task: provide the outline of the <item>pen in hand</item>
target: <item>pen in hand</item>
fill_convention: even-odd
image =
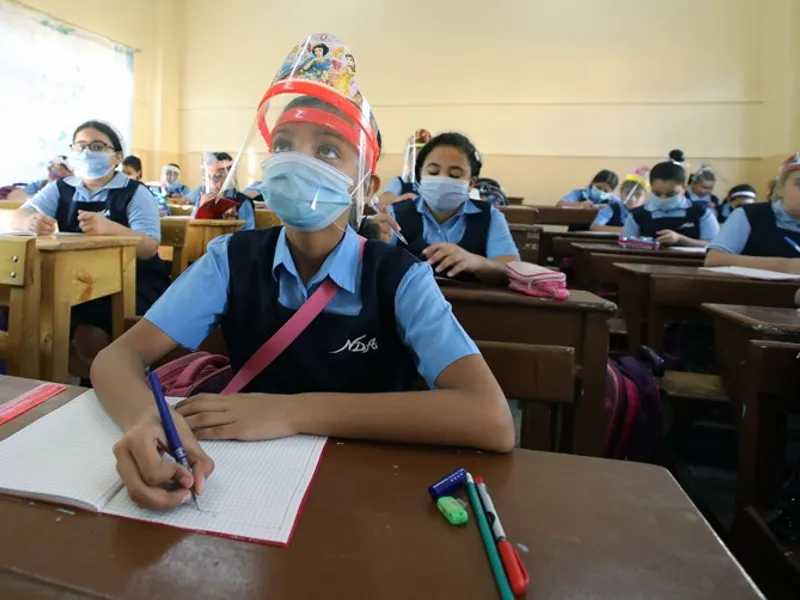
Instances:
[[[154,372],[150,372],[147,377],[152,392],[154,397],[165,434],[170,453],[177,462],[191,473],[192,469],[189,463],[188,458],[178,435],[171,413],[158,377]],[[194,487],[190,489],[196,508],[200,509]]]

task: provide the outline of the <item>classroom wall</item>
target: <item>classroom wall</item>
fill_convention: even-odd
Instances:
[[[127,141],[128,150],[142,157],[145,177],[157,179],[160,175],[160,164],[178,160],[180,151],[179,91],[178,86],[181,61],[183,0],[21,0],[23,4],[70,24],[139,50],[134,57],[134,97],[132,139]]]
[[[672,147],[682,147],[695,165],[708,160],[718,167],[725,185],[761,176],[763,147],[776,148],[780,144],[764,141],[763,98],[764,41],[759,34],[766,4],[780,12],[780,3],[796,4],[797,0],[673,0],[667,4],[634,0],[501,0],[489,4],[480,0],[413,0],[374,2],[347,0],[329,3],[282,3],[227,0],[223,9],[213,0],[195,0],[186,4],[183,72],[181,82],[181,149],[189,181],[198,183],[199,151],[210,149],[237,150],[250,123],[257,103],[289,49],[311,31],[330,31],[348,41],[357,60],[362,90],[372,104],[382,129],[386,152],[379,171],[386,180],[400,172],[405,141],[413,129],[423,126],[435,132],[451,128],[470,134],[485,156],[486,174],[499,177],[511,195],[524,195],[529,203],[553,203],[568,189],[585,185],[594,172],[606,166],[622,172],[664,157]],[[214,39],[232,40],[233,55],[208,51],[207,40],[212,31]]]

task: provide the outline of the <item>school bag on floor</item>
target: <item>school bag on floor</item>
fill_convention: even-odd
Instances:
[[[605,409],[606,416],[605,457],[652,463],[660,463],[663,457],[662,440],[662,407],[659,386],[655,377],[643,361],[631,356],[621,356],[616,359],[610,358],[607,363],[606,374]],[[663,363],[656,353],[644,347],[640,354],[652,367],[656,372],[661,372]]]

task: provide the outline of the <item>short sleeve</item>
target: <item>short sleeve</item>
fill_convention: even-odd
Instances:
[[[561,198],[559,202],[579,202],[583,199],[581,194],[582,190],[577,189],[571,191]]]
[[[60,194],[58,189],[57,182],[50,182],[32,197],[23,204],[22,208],[32,209],[36,208],[40,210],[45,214],[55,219],[57,215]]]
[[[622,236],[625,237],[635,237],[640,235],[640,229],[632,214],[629,214],[626,219],[623,227]]]
[[[189,203],[195,206],[199,204],[200,199],[202,190],[202,187],[198,187],[194,190],[193,190],[186,195],[186,198]]]
[[[230,272],[228,261],[228,246],[231,235],[224,235],[216,238],[209,243],[205,254],[193,264],[173,283],[147,312],[144,317],[151,322],[182,346],[194,350],[201,344],[220,321],[227,307]]]
[[[250,202],[244,202],[239,206],[238,219],[246,221],[241,230],[251,230],[255,229],[255,218],[253,204]]]
[[[432,390],[441,372],[454,362],[466,356],[479,354],[477,347],[464,330],[453,314],[450,306],[435,281],[432,269],[425,263],[416,263],[409,269],[397,289],[395,300],[395,313],[400,337],[412,353],[418,371]]]
[[[491,260],[500,256],[513,256],[519,259],[519,252],[514,241],[505,217],[500,211],[493,207],[490,208],[490,223],[487,238],[487,258]]]
[[[730,215],[720,229],[719,233],[714,237],[709,246],[709,250],[718,250],[730,254],[741,254],[745,248],[751,232],[751,226],[743,209],[737,208]]]
[[[596,217],[592,223],[593,226],[603,226],[607,225],[613,216],[613,211],[610,205],[606,204],[601,206],[597,213]]]
[[[714,213],[710,208],[706,208],[703,215],[700,220],[699,225],[700,240],[710,242],[716,237],[720,230],[720,225]]]
[[[128,227],[132,230],[149,236],[160,242],[161,238],[160,219],[158,204],[157,199],[145,186],[139,185],[127,208]]]
[[[400,177],[394,177],[389,183],[384,190],[384,193],[391,193],[396,196],[400,196],[402,192],[402,181]]]

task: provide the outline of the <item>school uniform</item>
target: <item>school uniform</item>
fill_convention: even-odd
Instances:
[[[166,197],[169,198],[176,195],[184,196],[188,196],[191,192],[189,187],[181,183],[178,184],[162,185],[162,189]]]
[[[735,209],[709,247],[730,254],[767,257],[800,258],[800,254],[786,239],[787,237],[800,245],[800,222],[788,214],[780,201],[771,202],[748,204]]]
[[[398,197],[407,193],[419,193],[419,183],[415,182],[405,181],[403,178],[398,176],[391,180],[384,190],[384,193],[389,192]]]
[[[591,226],[622,227],[629,214],[628,210],[622,201],[618,200],[613,200],[600,208]]]
[[[23,190],[27,195],[32,196],[39,192],[42,189],[49,183],[49,180],[43,179],[28,184],[23,187]]]
[[[470,253],[485,257],[491,260],[500,256],[510,256],[519,257],[519,252],[512,237],[504,215],[488,202],[477,200],[468,200],[461,205],[455,214],[441,224],[437,221],[422,197],[394,203],[388,206],[389,213],[397,222],[408,245],[399,242],[397,236],[393,236],[390,245],[403,245],[415,256],[424,261],[423,250],[432,244],[440,242],[457,244]],[[463,273],[456,278],[473,281],[477,279],[471,273]]]
[[[108,219],[139,233],[143,233],[160,242],[161,236],[158,206],[149,190],[137,180],[131,180],[119,171],[111,181],[95,192],[90,192],[81,179],[71,176],[49,184],[24,204],[23,208],[36,207],[44,213],[57,220],[59,231],[81,233],[77,211],[104,212]],[[137,260],[136,271],[136,314],[143,315],[169,285],[170,281],[166,267],[157,254],[148,259]],[[92,324],[111,334],[111,298],[104,297],[77,306],[72,309],[72,325],[79,323]]]
[[[650,201],[646,204],[631,211],[625,221],[622,235],[626,237],[657,237],[657,232],[663,230],[671,230],[691,238],[704,241],[711,241],[719,231],[719,225],[715,216],[708,207],[692,202],[683,196],[681,203],[675,207],[665,210],[660,202]]]
[[[711,194],[704,196],[698,196],[691,191],[691,189],[687,189],[685,195],[690,201],[711,208],[714,212],[718,211],[721,203],[720,198],[713,194]]]
[[[340,287],[335,297],[284,353],[246,387],[244,391],[287,394],[315,392],[374,393],[411,390],[419,372],[432,389],[440,373],[456,360],[479,352],[457,321],[432,276],[431,268],[400,249],[372,240],[366,243],[361,261],[359,238],[351,228],[306,285],[298,274],[282,226],[217,237],[208,246],[206,254],[179,278],[144,317],[181,345],[195,350],[216,325],[221,325],[234,372],[299,309],[327,277]]]
[[[253,200],[242,193],[235,190],[228,190],[225,195],[226,198],[237,200],[239,203],[237,218],[246,222],[241,228],[241,230],[250,230],[255,229],[255,210]],[[194,217],[200,207],[196,204],[191,216]]]
[[[717,218],[720,224],[724,224],[731,214],[733,210],[730,205],[727,201],[722,201],[717,209]]]
[[[597,206],[603,206],[611,204],[613,202],[622,202],[617,196],[611,195],[607,200],[595,200],[591,198],[590,192],[592,185],[586,188],[573,190],[560,199],[559,202],[568,203],[574,203],[589,202]],[[591,227],[584,225],[569,225],[568,231],[573,232],[588,231]]]

